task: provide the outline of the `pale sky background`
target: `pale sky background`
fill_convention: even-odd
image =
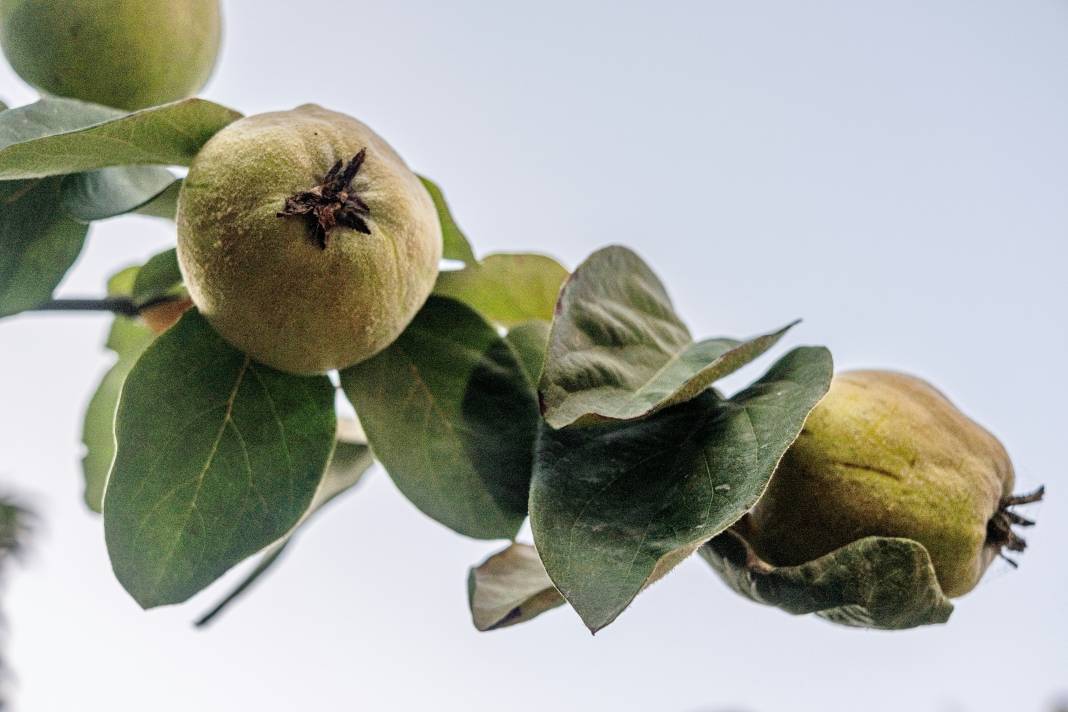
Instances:
[[[111,576],[99,520],[81,505],[79,434],[83,409],[108,361],[101,348],[108,322],[104,316],[24,316],[0,322],[0,474],[3,487],[26,493],[46,520],[31,563],[14,575],[5,598],[18,710],[138,712],[340,710],[584,710],[700,712],[902,712],[1046,711],[1068,688],[1068,484],[1064,453],[1066,428],[1068,167],[1068,2],[1060,0],[649,2],[372,2],[228,0],[225,50],[206,96],[251,114],[314,102],[358,116],[386,137],[416,169],[440,181],[476,249],[548,251],[572,266],[605,243],[629,244],[657,268],[697,335],[749,335],[804,317],[787,342],[828,344],[839,367],[891,367],[926,376],[1001,437],[1015,459],[1021,491],[1046,482],[1050,493],[1018,572],[999,562],[944,626],[891,634],[852,630],[754,605],[728,591],[699,560],[690,560],[594,639],[566,608],[500,633],[476,634],[466,609],[465,570],[501,545],[463,539],[424,517],[403,499],[380,469],[309,528],[274,575],[207,632],[189,625],[225,588],[218,586],[186,606],[143,614]],[[107,274],[171,244],[172,226],[132,217],[98,225],[63,294],[98,295]],[[0,96],[17,105],[35,95],[0,66]]]

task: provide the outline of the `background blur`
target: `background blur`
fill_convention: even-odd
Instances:
[[[635,248],[659,271],[697,335],[749,335],[804,316],[788,342],[828,344],[839,367],[893,367],[928,377],[1003,439],[1018,466],[1020,491],[1048,483],[1049,501],[1029,511],[1040,519],[1018,572],[999,562],[946,626],[899,633],[859,632],[757,606],[731,594],[697,558],[645,594],[612,626],[594,638],[566,608],[505,631],[478,635],[468,621],[465,570],[501,545],[462,539],[419,514],[378,470],[318,519],[263,585],[205,632],[189,625],[227,586],[218,586],[185,607],[142,613],[111,576],[99,520],[82,506],[79,439],[83,408],[105,367],[106,316],[20,316],[0,324],[0,487],[24,492],[46,521],[28,569],[15,571],[5,597],[18,710],[180,711],[332,709],[782,711],[970,712],[1050,710],[1068,687],[1068,482],[1064,463],[1068,196],[1068,4],[1063,0],[648,2],[543,0],[539,3],[228,0],[225,52],[205,96],[252,114],[313,101],[353,114],[377,129],[420,171],[441,183],[477,251],[534,250],[555,254],[571,268],[598,246],[620,242]],[[105,276],[172,243],[172,225],[130,217],[98,226],[62,293],[100,295]],[[15,106],[35,97],[6,67],[0,67],[0,96]]]

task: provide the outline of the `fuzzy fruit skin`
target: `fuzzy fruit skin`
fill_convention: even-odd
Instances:
[[[741,531],[764,560],[777,565],[802,564],[866,536],[906,537],[920,542],[928,550],[944,594],[955,598],[973,589],[999,549],[987,543],[987,523],[998,510],[1002,497],[1012,494],[1014,471],[1005,449],[994,436],[959,411],[936,389],[916,377],[885,371],[855,371],[836,375],[829,392],[809,417],[802,432],[780,463],[766,493],[742,523]]]
[[[0,0],[0,43],[10,64],[24,80],[46,93],[93,102],[132,111],[184,98],[199,92],[208,79],[215,64],[221,37],[220,0]]]
[[[228,342],[264,364],[294,374],[313,374],[344,368],[373,356],[397,338],[429,296],[437,276],[442,247],[440,223],[432,199],[415,174],[383,139],[358,120],[312,104],[289,111],[263,114],[239,120],[214,136],[195,158],[179,195],[177,217],[179,262],[188,291],[198,309]],[[339,226],[330,231],[326,250],[314,243],[310,222],[302,217],[277,217],[289,196],[316,187],[336,161],[347,161],[363,148],[367,157],[351,186],[370,208],[370,235]]]

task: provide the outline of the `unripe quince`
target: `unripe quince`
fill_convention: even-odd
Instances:
[[[271,367],[297,374],[313,374],[346,367],[378,353],[397,338],[429,296],[435,282],[442,250],[441,226],[432,199],[416,175],[381,137],[355,118],[307,104],[291,111],[263,114],[239,120],[213,137],[195,158],[180,192],[177,211],[178,255],[185,284],[197,308],[232,345]]]
[[[129,110],[133,110],[181,99],[196,93],[205,84],[214,66],[220,43],[220,0],[0,0],[0,43],[12,67],[23,79],[45,92]]]
[[[800,435],[783,458],[764,496],[743,521],[739,529],[762,559],[776,565],[800,565],[866,536],[904,537],[920,542],[928,551],[944,594],[953,597],[970,591],[1003,547],[1022,551],[1024,541],[1014,534],[1009,525],[1032,523],[1008,510],[1009,506],[1038,498],[1013,498],[1014,470],[1005,449],[994,436],[960,412],[939,391],[916,377],[885,371],[856,371],[836,375],[828,394],[813,410]]]

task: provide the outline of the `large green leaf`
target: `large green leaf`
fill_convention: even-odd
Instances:
[[[290,533],[267,549],[261,556],[257,564],[223,599],[196,621],[198,627],[207,625],[243,595],[277,564],[284,552],[302,528],[307,526],[308,520],[328,503],[357,485],[374,461],[369,448],[366,444],[356,444],[339,440],[336,446],[326,473],[304,518]]]
[[[575,423],[585,424],[602,420],[631,420],[691,399],[715,382],[755,359],[774,345],[789,327],[745,341],[720,338],[694,342],[687,327],[675,313],[664,286],[648,266],[629,249],[612,245],[593,254],[574,273],[561,290],[539,389],[543,416],[555,429]]]
[[[237,563],[283,537],[305,514],[323,477],[335,440],[334,389],[327,377],[299,377],[281,373],[254,362],[225,343],[199,314],[192,310],[148,347],[127,377],[122,390],[115,426],[117,448],[104,499],[105,535],[112,564],[119,581],[144,608],[185,601]]]
[[[373,451],[404,495],[426,514],[460,533],[477,538],[512,538],[525,518],[534,444],[539,420],[534,391],[514,353],[492,326],[467,306],[449,299],[432,296],[400,338],[382,353],[341,373],[341,385],[357,411]]]
[[[460,261],[469,264],[476,264],[477,260],[472,250],[470,243],[453,218],[442,191],[438,185],[428,178],[420,176],[420,179],[430,195],[434,203],[438,213],[443,235],[443,258]]]
[[[513,543],[502,551],[495,554],[476,567],[470,569],[468,579],[468,597],[473,623],[479,631],[494,630],[524,622],[565,603],[564,599],[556,589],[547,574],[534,547],[527,544]]]
[[[808,413],[828,389],[832,373],[831,355],[823,348],[808,347],[793,350],[774,365],[763,378],[728,400],[711,391],[644,419],[557,430],[542,428],[530,498],[530,517],[536,545],[551,579],[594,632],[612,622],[642,589],[710,539],[738,520],[758,500],[783,454],[799,433]]]
[[[0,182],[0,317],[11,315],[40,305],[50,299],[54,290],[80,254],[88,228],[65,214],[59,207],[59,178],[42,180],[12,181]]]
[[[84,172],[112,166],[141,164],[160,165],[188,165],[199,150],[214,134],[242,116],[235,111],[202,99],[189,99],[129,113],[70,99],[46,98],[33,104],[4,112],[0,116],[0,180],[23,179]]]
[[[775,567],[759,559],[741,535],[729,530],[702,546],[699,553],[733,590],[756,602],[777,607],[793,615],[814,613],[833,622],[848,626],[894,630],[947,622],[954,606],[942,592],[928,553],[922,545],[909,539],[876,537],[864,538],[803,565]]]
[[[552,320],[560,288],[568,275],[566,269],[550,257],[536,254],[501,254],[490,254],[481,263],[469,265],[461,270],[441,271],[434,289],[435,293],[462,301],[477,310],[487,319],[507,328],[531,320]]]
[[[101,220],[141,210],[156,200],[180,180],[168,170],[159,166],[137,165],[133,166],[114,166],[93,171],[66,176],[62,184],[62,206],[69,215],[82,222]]]

